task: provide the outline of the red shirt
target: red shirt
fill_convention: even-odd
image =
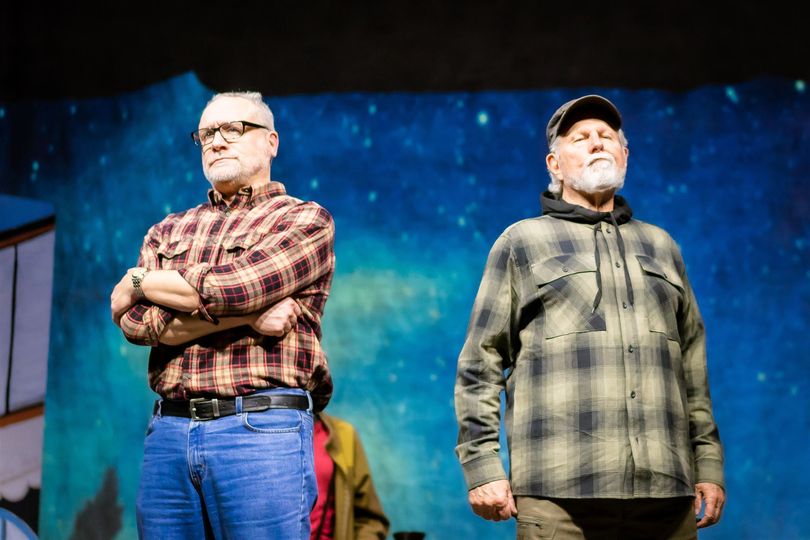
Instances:
[[[198,396],[227,397],[250,394],[258,390],[281,387],[302,388],[311,391],[316,410],[322,410],[331,396],[332,382],[320,341],[321,333],[320,320],[329,291],[334,268],[334,225],[331,215],[319,205],[289,197],[281,183],[272,182],[260,186],[242,188],[229,205],[214,189],[209,192],[209,202],[192,209],[170,215],[149,230],[142,245],[138,266],[154,269],[177,270],[200,294],[199,316],[210,319],[259,312],[286,297],[294,297],[304,311],[293,330],[281,339],[260,335],[247,326],[212,334],[179,347],[159,344],[159,336],[176,312],[141,300],[122,317],[121,326],[127,339],[134,343],[152,346],[149,369],[149,384],[155,392],[168,399],[185,400]]]
[[[326,449],[329,438],[329,433],[325,425],[321,420],[317,419],[314,425],[314,432],[313,436],[315,468],[318,490],[318,499],[310,515],[311,529],[310,540],[333,540],[335,519],[334,488],[333,481],[335,466]]]

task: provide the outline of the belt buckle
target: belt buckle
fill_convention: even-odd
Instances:
[[[212,406],[212,416],[209,418],[202,418],[197,416],[196,404],[203,401],[208,400],[205,398],[193,398],[189,400],[189,408],[190,414],[192,419],[196,421],[205,421],[218,418],[220,417],[219,404],[217,398],[210,399]]]
[[[196,412],[196,404],[202,401],[205,401],[205,398],[193,398],[189,400],[189,409],[192,419],[196,421],[203,421],[207,419],[201,418],[197,416]]]

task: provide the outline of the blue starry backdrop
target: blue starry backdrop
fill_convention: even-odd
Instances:
[[[295,196],[318,201],[335,216],[337,269],[323,324],[325,344],[337,387],[328,411],[354,422],[361,434],[392,530],[425,530],[429,539],[514,538],[515,523],[489,523],[474,516],[466,503],[466,491],[454,451],[456,428],[452,403],[455,365],[488,250],[509,223],[539,214],[538,195],[546,186],[544,125],[558,104],[583,93],[602,92],[622,109],[631,150],[625,194],[638,218],[664,226],[680,244],[706,321],[714,408],[726,449],[729,501],[723,522],[700,537],[718,539],[772,538],[810,538],[810,467],[808,458],[810,391],[807,342],[810,293],[810,166],[810,105],[804,81],[759,79],[732,86],[707,86],[684,92],[587,88],[541,91],[399,94],[329,94],[267,99],[275,112],[282,145],[272,173]],[[81,509],[97,495],[109,467],[118,475],[117,503],[123,507],[118,539],[136,538],[134,509],[144,434],[154,397],[146,383],[147,350],[127,343],[109,318],[108,299],[113,285],[135,261],[145,230],[167,214],[204,202],[208,185],[201,172],[199,152],[188,136],[211,93],[192,73],[132,93],[99,99],[26,102],[0,105],[0,164],[2,192],[52,202],[57,212],[57,234],[40,526],[41,538],[69,538]]]

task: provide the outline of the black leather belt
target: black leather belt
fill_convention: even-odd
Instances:
[[[159,400],[155,402],[153,414],[160,410],[162,415],[184,417],[196,420],[208,420],[236,414],[235,398],[195,398],[188,401]],[[309,401],[306,395],[292,394],[259,394],[242,397],[242,412],[258,412],[276,408],[289,408],[303,410],[309,410]]]

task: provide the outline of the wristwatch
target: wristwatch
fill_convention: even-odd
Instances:
[[[133,270],[131,274],[131,280],[132,286],[137,298],[143,298],[145,295],[141,287],[144,277],[148,273],[148,269],[139,267]]]

